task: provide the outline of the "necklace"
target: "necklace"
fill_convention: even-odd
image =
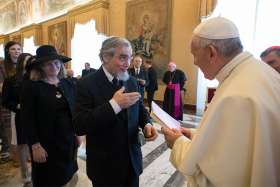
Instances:
[[[175,75],[175,71],[174,71],[170,73],[170,77],[169,84],[172,84],[173,79]]]

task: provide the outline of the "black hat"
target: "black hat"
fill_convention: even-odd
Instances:
[[[46,62],[48,61],[57,59],[63,61],[61,62],[65,63],[69,61],[72,60],[71,58],[61,55],[58,54],[57,51],[54,46],[48,45],[41,45],[36,51],[36,62],[40,63],[42,62]]]

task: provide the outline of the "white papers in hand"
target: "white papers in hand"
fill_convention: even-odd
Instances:
[[[159,120],[167,127],[171,129],[180,129],[180,122],[179,122],[173,118],[167,113],[159,107],[156,103],[152,101],[152,113],[156,116],[154,117],[159,118],[154,120]]]

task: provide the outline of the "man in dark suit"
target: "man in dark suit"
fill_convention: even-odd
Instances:
[[[82,70],[82,77],[86,76],[87,75],[92,72],[96,72],[97,70],[93,68],[90,67],[90,63],[86,62],[85,65],[85,69]]]
[[[139,91],[141,95],[141,99],[143,102],[144,96],[144,89],[149,83],[148,75],[145,69],[141,66],[142,64],[142,60],[141,56],[137,55],[133,58],[133,67],[128,69],[129,74],[135,77],[137,80],[139,88]]]
[[[97,72],[89,75],[77,82],[77,94],[74,121],[75,128],[78,135],[86,135],[87,147],[86,146],[87,156],[87,173],[94,187],[124,186],[139,187],[139,176],[142,172],[142,157],[138,135],[138,130],[140,126],[147,140],[153,140],[157,137],[157,133],[155,129],[150,123],[150,118],[140,99],[137,82],[135,78],[128,75],[127,70],[129,66],[132,52],[131,45],[126,39],[118,37],[113,37],[104,41],[100,52],[100,57],[103,64]]]
[[[72,69],[67,69],[67,75],[66,79],[72,83],[72,84],[76,85],[77,81],[77,79],[78,78],[74,77],[74,73]]]
[[[144,65],[148,75],[149,83],[145,88],[147,93],[147,100],[149,107],[149,112],[151,112],[151,103],[152,103],[155,91],[158,90],[157,74],[155,70],[152,66],[152,61],[148,60],[147,59],[144,63]]]

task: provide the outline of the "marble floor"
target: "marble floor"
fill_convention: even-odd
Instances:
[[[147,142],[142,146],[143,160],[143,165],[144,169],[143,173],[140,177],[140,187],[179,187],[186,186],[184,182],[184,178],[174,168],[169,161],[170,150],[166,145],[164,141],[164,137],[160,132],[158,137],[155,141],[151,142]],[[10,162],[6,164],[0,164],[0,187],[21,187],[23,186],[21,182],[19,168],[14,167]],[[78,173],[78,182],[76,187],[91,187],[91,183],[86,174],[86,161],[85,149],[83,145],[79,150],[78,159],[79,168]],[[197,116],[192,115],[184,114],[184,119],[182,125],[186,127],[196,127],[201,118]],[[160,126],[156,124],[156,128],[160,131]]]

